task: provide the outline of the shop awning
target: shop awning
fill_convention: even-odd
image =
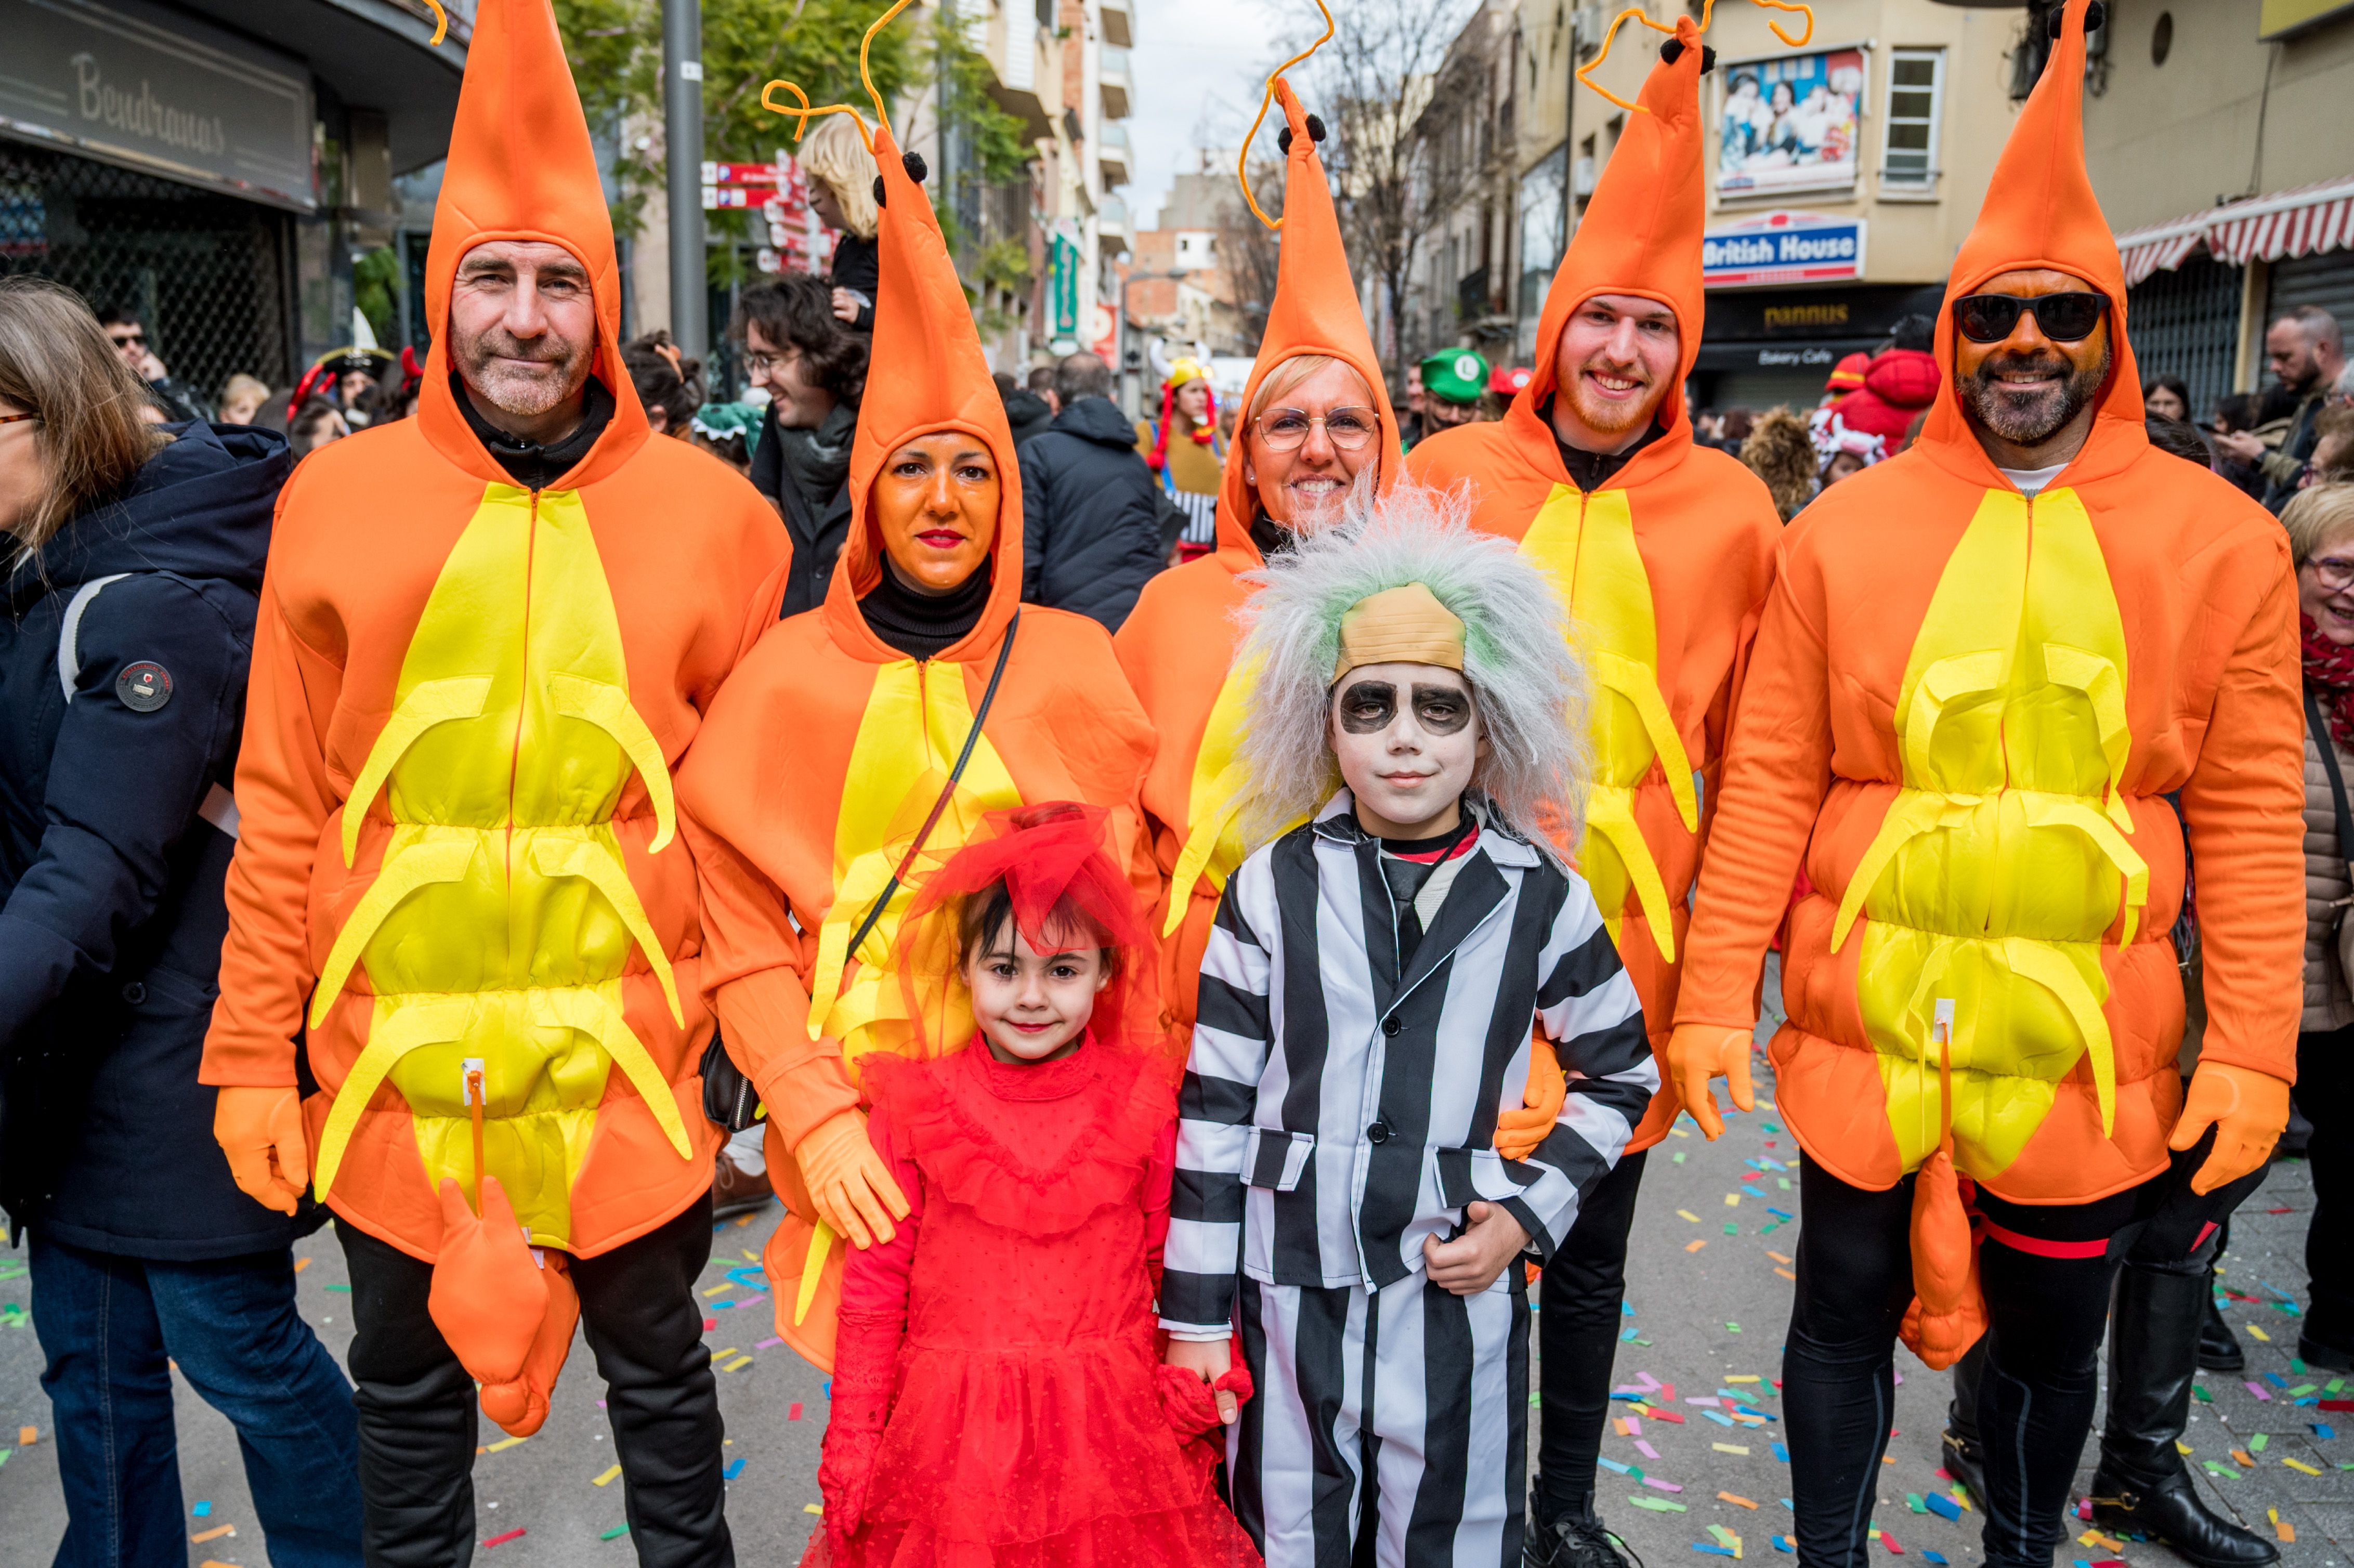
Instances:
[[[2221,260],[2241,266],[2253,260],[2274,260],[2354,247],[2354,178],[2338,178],[2234,203],[2116,235],[2127,286],[2141,282],[2158,270],[2174,270],[2202,245]]]

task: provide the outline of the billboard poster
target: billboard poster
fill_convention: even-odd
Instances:
[[[1861,114],[1864,90],[1864,54],[1859,47],[1753,60],[1720,67],[1718,191],[1722,196],[1849,187],[1856,184]]]

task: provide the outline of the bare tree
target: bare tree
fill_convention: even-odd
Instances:
[[[1263,224],[1241,199],[1238,186],[1235,199],[1221,208],[1217,246],[1222,263],[1229,278],[1246,335],[1255,341],[1263,332],[1278,281],[1279,234]],[[1282,162],[1253,157],[1250,167],[1250,187],[1255,197],[1269,217],[1279,219],[1283,207],[1285,167]]]
[[[1336,0],[1334,37],[1302,69],[1301,98],[1330,129],[1320,152],[1334,182],[1335,196],[1352,266],[1374,283],[1388,327],[1389,340],[1375,346],[1393,366],[1404,347],[1398,335],[1418,249],[1452,205],[1452,193],[1435,193],[1426,175],[1420,130],[1447,49],[1478,0]]]

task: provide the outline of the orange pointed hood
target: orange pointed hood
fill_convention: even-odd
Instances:
[[[424,302],[431,342],[419,397],[420,427],[435,449],[458,466],[493,483],[513,482],[472,433],[451,394],[447,325],[455,273],[461,259],[478,244],[494,240],[540,241],[569,250],[588,271],[598,322],[598,347],[590,372],[613,394],[617,406],[612,421],[566,485],[584,484],[610,473],[647,439],[649,430],[631,377],[620,369],[620,286],[612,228],[588,130],[548,0],[480,0],[435,216],[427,262]]]
[[[872,645],[883,658],[901,657],[867,630],[855,601],[880,582],[884,548],[870,514],[870,488],[892,452],[911,439],[936,431],[960,430],[980,439],[995,457],[1002,497],[991,554],[992,587],[987,605],[975,629],[939,657],[963,661],[992,644],[1019,604],[1022,582],[1023,489],[1009,423],[982,352],[970,308],[933,209],[896,146],[887,123],[872,132],[885,197],[878,217],[879,272],[869,376],[860,411],[848,475],[853,517],[824,606],[839,633],[854,645]]]
[[[1689,16],[1681,15],[1651,70],[1562,260],[1541,313],[1534,345],[1533,375],[1508,410],[1506,421],[1532,450],[1552,450],[1554,436],[1536,410],[1557,388],[1555,355],[1570,318],[1585,301],[1597,294],[1625,294],[1658,301],[1676,313],[1681,346],[1678,374],[1657,411],[1667,434],[1634,460],[1644,466],[1672,464],[1689,446],[1691,433],[1681,387],[1697,358],[1705,309],[1702,261],[1705,196],[1699,84],[1704,62],[1701,27]]]
[[[2082,279],[2110,300],[2111,372],[2100,397],[2094,431],[2062,481],[2085,478],[2124,466],[2147,445],[2138,373],[2126,334],[2127,298],[2121,260],[2084,164],[2082,107],[2087,10],[2094,0],[2067,0],[2044,71],[2015,122],[1990,181],[1977,224],[1957,252],[1937,320],[1934,348],[1941,374],[1936,398],[1916,445],[1931,450],[1943,464],[1984,485],[2004,483],[1972,432],[1954,389],[1955,340],[1952,303],[1999,273],[2019,270],[2056,270]]]
[[[1370,387],[1380,423],[1381,485],[1394,485],[1403,471],[1402,441],[1381,364],[1366,326],[1339,227],[1329,181],[1307,116],[1288,80],[1278,75],[1270,86],[1289,127],[1277,289],[1253,368],[1239,406],[1245,423],[1262,381],[1279,365],[1299,355],[1329,355],[1351,365]],[[1258,509],[1257,498],[1244,471],[1247,431],[1239,424],[1226,458],[1216,517],[1218,549],[1235,571],[1253,569],[1263,563],[1248,532]]]

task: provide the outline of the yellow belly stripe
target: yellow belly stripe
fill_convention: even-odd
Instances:
[[[974,725],[960,666],[900,660],[878,667],[845,775],[834,840],[835,897],[821,927],[818,960],[811,981],[810,1037],[838,1040],[847,1064],[869,1049],[904,1044],[907,1012],[894,964],[898,927],[914,890],[902,884],[854,955],[848,950],[850,938],[885,889],[947,784],[949,773]],[[1019,807],[1023,797],[985,733],[978,737],[959,786],[926,842],[922,859],[932,863],[968,842],[987,812]]]
[[[1691,763],[1658,681],[1657,619],[1649,576],[1636,541],[1628,492],[1609,489],[1587,494],[1568,484],[1556,484],[1533,518],[1519,547],[1552,577],[1569,610],[1571,641],[1595,678],[1592,726],[1594,772],[1580,863],[1615,940],[1629,897],[1639,904],[1662,958],[1675,961],[1670,896],[1654,856],[1633,818],[1633,791],[1658,764],[1687,832],[1698,832],[1698,804]]]
[[[1162,936],[1172,936],[1182,927],[1196,886],[1205,883],[1211,894],[1219,894],[1250,851],[1239,831],[1240,813],[1248,789],[1248,778],[1238,758],[1247,704],[1257,669],[1256,661],[1238,661],[1228,671],[1211,710],[1197,752],[1188,794],[1188,834],[1173,873]]]
[[[2073,490],[2049,491],[2031,503],[2008,489],[1988,491],[1943,571],[1911,652],[1893,713],[1904,779],[1841,895],[1830,943],[1839,951],[1861,914],[1871,916],[1858,962],[1858,1002],[1887,1088],[1890,1125],[1909,1170],[1936,1146],[1931,1041],[1935,1001],[1954,1001],[1955,1128],[1962,1168],[1978,1176],[1998,1175],[2019,1156],[2077,1061],[2089,1061],[2105,1136],[2114,1129],[2115,1065],[2100,952],[2112,924],[2129,943],[2148,897],[2148,865],[2127,841],[2135,827],[2119,786],[2131,746],[2126,706],[2127,660],[2121,617],[2092,522]]]
[[[642,779],[656,821],[649,853],[662,853],[674,836],[674,801],[663,749],[630,700],[628,658],[592,527],[579,493],[491,485],[443,565],[404,657],[390,716],[356,776],[340,828],[347,864],[355,854],[363,820],[380,791],[393,822],[378,872],[333,943],[309,1012],[315,1029],[358,972],[373,997],[369,1035],[331,1112],[319,1161],[323,1194],[371,1095],[388,1078],[405,1099],[429,1180],[476,1178],[464,1065],[482,1064],[484,1167],[500,1179],[537,1245],[568,1245],[571,1188],[589,1142],[611,1065],[621,1067],[683,1160],[694,1147],[664,1075],[622,1017],[621,983],[632,947],[643,951],[676,1024],[684,1021],[672,965],[627,870],[614,821],[631,776]]]

